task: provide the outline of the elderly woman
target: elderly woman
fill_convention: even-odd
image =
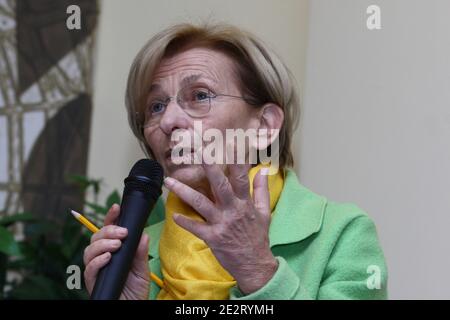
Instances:
[[[166,173],[165,186],[170,190],[165,205],[157,205],[150,217],[150,224],[143,234],[121,298],[126,299],[382,299],[387,297],[387,270],[373,222],[363,211],[354,205],[331,202],[302,186],[291,167],[293,163],[291,137],[298,121],[299,107],[291,73],[273,51],[253,35],[228,25],[200,26],[181,24],[169,28],[154,36],[139,52],[132,65],[128,80],[126,102],[131,128],[148,154],[162,165]],[[227,129],[254,130],[258,133],[245,144],[245,164],[234,162],[198,163],[180,162],[175,159],[173,134],[180,131],[195,134],[194,124],[201,120],[202,130],[213,129],[225,135]],[[112,252],[118,250],[128,230],[113,225],[121,211],[118,205],[113,205],[106,216],[104,227],[92,237],[91,243],[85,250],[85,280],[88,291],[92,291],[98,271],[109,262]],[[251,149],[264,150],[272,157],[278,156],[279,169],[269,173],[259,156],[256,163],[251,163],[249,154]],[[193,155],[198,149],[183,147],[182,159]],[[149,270],[164,280],[161,286],[150,280]],[[243,145],[234,145],[233,153]],[[224,147],[229,147],[229,142],[223,142]]]

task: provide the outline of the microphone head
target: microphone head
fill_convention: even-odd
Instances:
[[[162,167],[157,161],[149,159],[139,159],[130,170],[129,177],[138,176],[145,177],[155,182],[159,185],[162,185],[164,172]]]
[[[129,175],[125,180],[125,189],[124,193],[132,190],[144,192],[145,193],[157,191],[157,196],[160,195],[163,182],[164,173],[163,169],[160,164],[156,161],[151,159],[142,159],[137,161],[131,169]]]

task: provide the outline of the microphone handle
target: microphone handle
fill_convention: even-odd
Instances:
[[[142,233],[151,210],[155,204],[155,200],[150,197],[145,197],[141,191],[132,190],[124,195],[122,200],[118,225],[128,229],[128,234],[126,238],[122,240],[122,245],[116,252],[112,253],[110,262],[99,271],[94,288],[91,295],[91,300],[118,300],[122,291],[131,267]]]

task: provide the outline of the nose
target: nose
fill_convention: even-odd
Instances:
[[[189,127],[190,123],[189,117],[179,105],[175,99],[171,99],[166,107],[166,109],[164,112],[160,121],[160,128],[165,134],[169,135],[177,129],[186,129]]]

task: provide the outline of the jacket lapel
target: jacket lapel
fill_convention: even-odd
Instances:
[[[326,199],[312,192],[300,184],[296,175],[293,170],[287,169],[285,177],[284,186],[274,211],[269,231],[270,247],[297,242],[305,239],[320,230],[327,201]]]

